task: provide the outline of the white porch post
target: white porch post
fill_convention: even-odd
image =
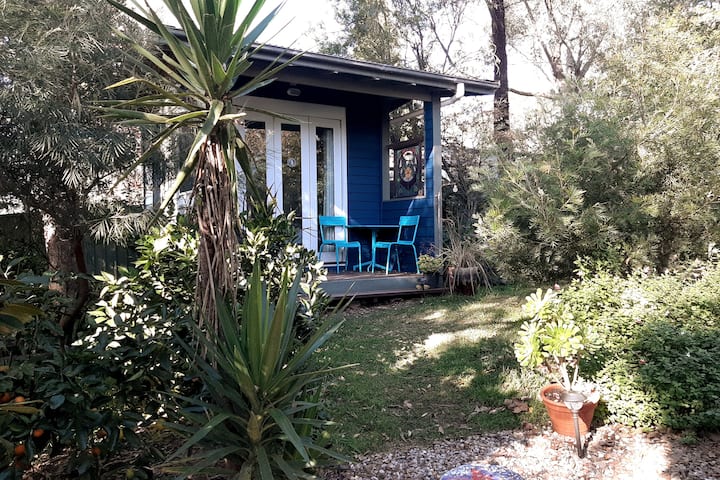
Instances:
[[[441,129],[441,103],[440,96],[432,96],[432,150],[431,155],[433,167],[433,182],[435,228],[434,229],[434,242],[436,253],[442,250],[443,231],[442,216],[442,153],[441,140],[442,136]]]

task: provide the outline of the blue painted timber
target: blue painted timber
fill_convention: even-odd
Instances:
[[[348,220],[349,224],[395,224],[401,215],[421,215],[416,244],[420,254],[433,248],[435,225],[434,203],[435,187],[433,183],[433,146],[432,103],[426,102],[424,108],[425,130],[425,197],[393,200],[383,200],[383,184],[388,176],[383,170],[383,158],[385,147],[383,143],[383,125],[389,112],[403,104],[404,100],[357,93],[340,92],[332,89],[332,84],[325,88],[303,87],[301,101],[342,107],[346,108]],[[253,94],[273,98],[288,99],[286,92],[288,85],[282,82],[274,82]],[[412,270],[412,255],[403,249],[401,261],[404,270]],[[370,251],[363,251],[363,256],[369,255]]]

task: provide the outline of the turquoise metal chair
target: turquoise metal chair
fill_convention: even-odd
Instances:
[[[321,243],[319,249],[320,254],[324,247],[334,247],[336,260],[336,272],[339,273],[340,259],[340,251],[343,249],[347,250],[351,248],[358,248],[358,265],[362,264],[361,253],[361,243],[358,241],[347,241],[348,236],[347,229],[347,219],[343,216],[319,216],[319,227],[321,239]],[[337,227],[341,227],[343,231],[343,239],[336,239]],[[346,264],[346,272],[347,270],[347,262]]]
[[[419,273],[419,268],[417,262],[417,251],[414,245],[420,218],[419,214],[414,216],[401,216],[399,220],[399,224],[397,240],[393,241],[381,241],[375,242],[372,252],[372,271],[374,272],[376,261],[376,253],[378,249],[387,249],[387,256],[385,268],[379,265],[380,268],[384,268],[387,276],[390,270],[390,262],[393,246],[398,256],[397,266],[399,272],[400,266],[399,251],[400,247],[411,247],[413,252],[413,257],[415,260],[416,272]]]

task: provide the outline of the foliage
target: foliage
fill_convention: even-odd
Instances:
[[[421,273],[438,273],[443,271],[445,266],[445,260],[443,256],[435,256],[428,254],[421,254],[418,258],[418,266]]]
[[[335,5],[335,17],[339,24],[344,26],[346,31],[334,39],[327,38],[321,42],[322,51],[329,54],[349,56],[360,59],[390,65],[397,65],[401,64],[398,41],[386,4],[383,0],[363,0],[351,2],[336,0]]]
[[[140,42],[131,40],[132,47],[147,63],[137,65],[142,72],[110,86],[110,90],[132,85],[142,85],[146,90],[137,98],[127,101],[113,101],[105,104],[104,114],[125,124],[158,126],[162,129],[145,152],[137,159],[136,164],[141,164],[162,146],[167,139],[181,128],[190,127],[196,134],[175,181],[162,203],[158,213],[164,210],[185,181],[194,175],[193,196],[200,236],[196,298],[199,322],[208,322],[212,328],[218,329],[215,307],[216,294],[233,299],[235,291],[238,203],[236,161],[241,166],[252,205],[261,205],[266,201],[265,190],[254,185],[248,150],[235,125],[235,121],[242,117],[232,100],[249,94],[271,82],[274,75],[286,64],[277,64],[255,73],[250,70],[253,64],[250,58],[257,47],[254,43],[276,15],[277,7],[264,17],[258,17],[265,0],[255,0],[249,10],[240,10],[240,0],[191,1],[189,9],[182,0],[164,0],[164,4],[182,30],[169,29],[166,24],[149,5],[134,1],[135,10],[113,0],[107,1],[159,37],[163,47],[147,50]]]
[[[322,379],[329,371],[307,369],[305,364],[342,324],[328,322],[303,344],[297,342],[297,326],[295,322],[301,274],[295,274],[292,284],[289,270],[283,271],[278,300],[273,303],[259,265],[255,264],[242,307],[219,302],[220,332],[197,333],[207,353],[207,360],[197,359],[199,376],[205,388],[198,399],[178,398],[191,403],[179,412],[182,420],[169,426],[191,437],[164,465],[164,470],[186,476],[201,473],[213,473],[242,480],[284,478],[315,478],[304,472],[317,464],[318,456],[336,456],[322,446],[322,431],[326,423],[317,418],[319,391]],[[185,345],[187,353],[192,355],[195,348]],[[187,452],[198,447],[190,457]]]
[[[72,452],[69,467],[77,478],[90,479],[102,478],[109,470],[103,469],[101,460],[123,447],[139,445],[135,432],[139,425],[146,424],[159,409],[160,401],[157,393],[160,356],[153,354],[152,338],[135,344],[132,353],[121,359],[114,352],[114,346],[106,334],[94,332],[99,340],[94,346],[80,342],[67,346],[58,319],[71,300],[48,288],[49,278],[22,273],[12,277],[12,282],[3,282],[3,297],[17,304],[22,302],[43,313],[13,333],[0,337],[0,404],[0,459],[0,478],[16,478],[43,450],[54,454],[69,446]],[[23,455],[14,455],[17,445],[22,445]],[[117,337],[113,341],[127,343],[127,338]]]
[[[563,301],[597,334],[599,349],[595,352],[596,362],[587,367],[601,386],[609,413],[609,420],[643,427],[663,425],[681,429],[717,429],[720,425],[720,415],[716,400],[720,394],[720,352],[716,339],[720,333],[716,319],[720,309],[720,291],[717,286],[720,279],[720,267],[716,261],[695,263],[664,275],[650,276],[640,273],[627,277],[614,275],[602,270],[594,272],[585,265],[581,266],[582,280],[574,282],[563,291]]]
[[[445,223],[444,235],[445,241],[441,254],[447,264],[448,284],[451,292],[460,291],[467,291],[474,295],[476,287],[482,284],[489,288],[490,284],[490,270],[483,258],[479,243],[465,240],[467,233],[463,226],[448,219]]]
[[[14,198],[28,212],[38,212],[47,216],[71,250],[65,255],[73,257],[72,242],[66,241],[70,236],[87,235],[96,219],[120,208],[116,201],[126,201],[126,211],[142,201],[142,197],[132,194],[142,189],[129,188],[116,195],[109,195],[110,175],[130,165],[135,139],[127,130],[117,129],[97,117],[87,104],[111,96],[127,96],[130,92],[125,88],[109,93],[102,90],[103,86],[122,78],[125,66],[116,60],[124,56],[123,48],[108,26],[120,26],[120,21],[106,3],[99,0],[22,2],[11,0],[3,2],[0,29],[6,33],[0,41],[0,198]],[[59,268],[50,251],[52,268]],[[132,188],[134,177],[127,181]]]
[[[520,328],[518,339],[514,346],[516,356],[521,366],[538,369],[550,376],[552,380],[561,380],[563,387],[568,391],[577,389],[581,359],[586,355],[591,354],[595,347],[591,330],[584,323],[577,321],[566,301],[549,288],[543,296],[542,288],[528,296],[522,310],[527,318]]]
[[[469,68],[478,59],[486,59],[489,55],[483,48],[483,43],[472,38],[474,31],[463,28],[476,12],[474,2],[465,0],[335,0],[336,21],[345,30],[338,37],[321,41],[325,53],[348,56],[364,60],[411,67],[421,70],[449,73],[459,73]]]
[[[704,254],[705,247],[720,231],[715,193],[720,186],[715,180],[720,152],[716,77],[720,69],[717,33],[704,27],[699,17],[683,19],[671,16],[649,27],[641,44],[618,52],[603,63],[604,76],[580,86],[579,93],[563,95],[555,104],[556,117],[548,124],[538,124],[511,158],[499,158],[497,168],[485,171],[482,186],[491,202],[479,225],[485,253],[505,277],[544,280],[570,278],[576,257],[585,257],[610,262],[617,270],[646,266],[664,270],[676,262]]]
[[[238,301],[248,287],[248,274],[252,272],[255,265],[259,265],[264,279],[273,299],[278,298],[280,294],[283,272],[288,270],[293,277],[299,274],[301,279],[300,287],[302,294],[299,299],[300,305],[298,310],[299,322],[298,332],[304,336],[317,328],[316,321],[328,304],[328,300],[320,287],[320,283],[326,279],[323,263],[318,260],[316,253],[305,248],[296,241],[297,234],[294,223],[294,213],[275,215],[272,211],[272,202],[263,215],[259,215],[256,208],[256,215],[242,214],[241,223],[245,230],[239,249],[239,265],[242,275],[238,280]]]
[[[631,140],[627,139],[619,122],[610,122],[581,110],[579,105],[570,102],[560,118],[542,132],[544,142],[539,152],[518,152],[516,159],[500,159],[498,167],[499,173],[488,170],[484,179],[491,205],[477,223],[478,240],[482,243],[487,256],[507,279],[520,278],[539,280],[552,280],[570,277],[576,256],[590,256],[600,258],[610,250],[610,245],[621,244],[623,239],[617,230],[620,225],[635,224],[637,215],[629,211],[625,187],[630,188],[634,170]]]
[[[525,52],[530,62],[548,74],[560,87],[573,86],[597,69],[604,55],[618,40],[630,35],[630,26],[642,17],[647,1],[612,0],[601,3],[579,0],[561,0],[550,3],[534,0],[523,0],[519,2],[508,3],[507,28],[509,35],[509,42],[517,49]],[[617,13],[610,18],[607,13],[611,11]]]

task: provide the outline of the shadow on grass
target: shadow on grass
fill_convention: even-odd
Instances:
[[[335,441],[347,452],[377,451],[385,446],[404,443],[425,444],[440,438],[456,438],[480,432],[519,428],[532,414],[515,414],[504,408],[504,400],[528,395],[514,355],[512,345],[518,325],[519,309],[523,296],[506,296],[483,297],[440,297],[390,303],[348,312],[346,324],[320,355],[322,363],[329,365],[359,363],[354,367],[333,378],[326,395],[331,418],[339,423],[334,431]]]

